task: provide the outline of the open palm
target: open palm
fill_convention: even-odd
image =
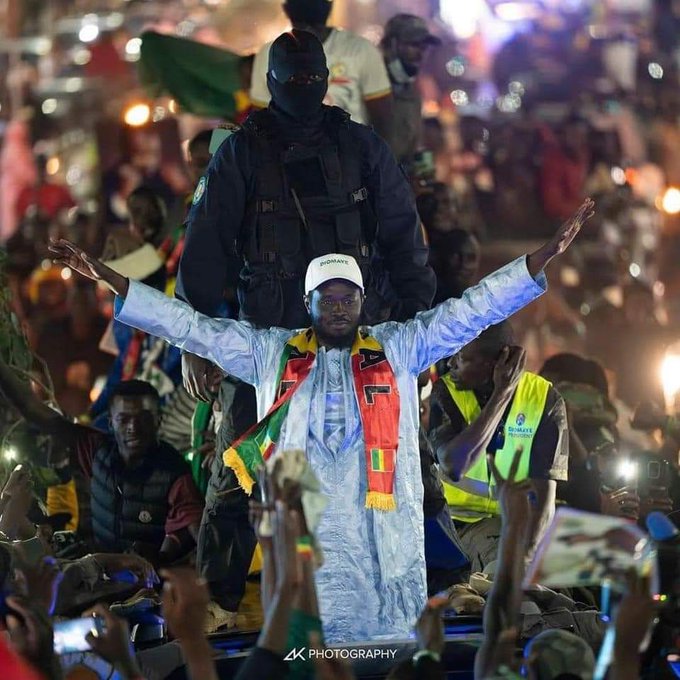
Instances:
[[[71,242],[65,239],[52,240],[49,245],[49,249],[53,256],[54,262],[68,267],[82,275],[93,280],[102,280],[105,274],[104,270],[110,269],[96,259],[89,256],[81,249]]]
[[[127,279],[105,265],[97,259],[91,256],[71,242],[65,239],[50,241],[49,249],[53,256],[54,262],[68,267],[85,277],[95,281],[101,281],[109,285],[116,294],[125,296],[127,292]]]
[[[559,228],[553,237],[527,258],[527,267],[531,275],[535,277],[540,272],[556,257],[564,253],[576,237],[583,226],[594,214],[594,201],[588,197],[581,205]]]
[[[594,201],[588,197],[575,213],[562,224],[553,238],[552,241],[556,255],[563,254],[577,235],[586,221],[590,219],[594,214]]]

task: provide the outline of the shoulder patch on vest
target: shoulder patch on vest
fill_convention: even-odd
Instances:
[[[193,197],[192,202],[193,206],[200,202],[204,194],[207,187],[207,176],[202,176],[197,185]]]
[[[151,522],[152,521],[152,517],[150,513],[146,510],[142,510],[139,514],[138,519],[139,517],[139,521],[146,524]]]

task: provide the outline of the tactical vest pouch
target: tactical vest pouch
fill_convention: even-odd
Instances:
[[[284,272],[296,272],[299,268],[299,258],[302,248],[302,238],[300,221],[296,219],[280,215],[275,226],[275,241],[280,261]]]
[[[258,149],[254,210],[250,209],[241,241],[246,263],[257,268],[264,264],[268,271],[284,280],[304,276],[307,263],[313,258],[333,252],[355,256],[363,270],[370,261],[370,248],[377,231],[376,222],[369,205],[367,189],[363,186],[363,163],[361,149],[349,131],[347,113],[332,108],[328,113],[328,122],[325,139],[321,144],[309,147],[302,144],[285,145],[266,111],[255,113],[243,127],[255,138]]]
[[[270,271],[269,273],[256,273],[241,277],[242,284],[237,289],[240,311],[240,320],[247,321],[259,326],[276,326],[280,324],[283,313],[283,300],[280,280]]]
[[[368,248],[362,242],[362,237],[361,222],[359,216],[358,210],[349,211],[337,213],[335,217],[335,227],[337,248],[336,252],[352,256],[359,262],[368,256]]]
[[[342,166],[337,149],[332,147],[325,147],[321,153],[320,158],[326,180],[329,184],[340,185],[342,184]]]
[[[364,186],[356,190],[348,191],[348,182],[358,182],[356,168],[348,162],[354,154],[344,149],[346,165],[351,166],[343,168],[339,146],[344,135],[338,134],[338,146],[329,146],[322,148],[321,159],[325,174],[329,195],[337,206],[345,206],[337,208],[333,216],[335,224],[334,241],[331,252],[336,252],[352,256],[360,262],[368,255],[368,248],[362,253],[362,227],[360,211],[357,204],[367,199],[368,192]]]
[[[274,263],[276,259],[276,251],[275,226],[280,205],[275,191],[259,197],[255,204],[256,219],[255,226],[246,257],[249,261],[258,260],[267,263]],[[281,181],[279,170],[274,159],[265,154],[262,164],[258,169],[259,181],[265,186],[278,187]]]

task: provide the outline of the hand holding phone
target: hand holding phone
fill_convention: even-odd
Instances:
[[[97,604],[92,611],[92,615],[104,625],[96,636],[92,631],[86,637],[89,647],[99,656],[118,668],[125,677],[143,677],[137,665],[131,645],[129,627],[127,621],[111,613],[107,607],[102,604]]]
[[[54,625],[54,651],[58,655],[91,650],[91,646],[87,640],[87,635],[92,634],[95,638],[102,636],[105,632],[105,628],[103,619],[97,616],[86,617],[59,622]]]
[[[640,513],[640,500],[636,488],[624,486],[621,488],[613,490],[605,489],[601,490],[601,511],[604,515],[624,517],[637,521]]]

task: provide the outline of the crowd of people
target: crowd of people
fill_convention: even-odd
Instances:
[[[163,172],[158,137],[139,131],[136,156],[102,179],[102,224],[49,176],[47,157],[36,157],[37,174],[15,200],[16,228],[0,258],[0,431],[5,480],[0,495],[0,576],[6,637],[0,640],[0,667],[12,678],[351,678],[364,672],[345,663],[340,652],[358,646],[394,648],[390,663],[371,673],[392,678],[442,678],[455,671],[480,679],[529,676],[540,680],[608,678],[665,677],[677,655],[677,597],[658,594],[644,569],[615,584],[612,608],[608,585],[525,586],[524,578],[560,507],[640,527],[659,512],[675,523],[680,506],[680,425],[671,394],[658,376],[676,342],[677,226],[662,193],[678,182],[674,149],[678,138],[678,38],[664,30],[675,14],[661,2],[649,34],[642,36],[632,77],[603,47],[571,45],[573,27],[555,12],[497,52],[491,75],[501,96],[494,112],[482,111],[461,59],[446,69],[460,79],[446,106],[431,107],[431,67],[446,38],[428,18],[402,13],[388,19],[378,46],[357,34],[329,26],[330,0],[287,0],[282,6],[293,28],[241,63],[252,84],[237,125],[207,126],[187,140],[184,170]],[[481,641],[474,658],[455,659],[455,626],[478,623]],[[217,644],[258,630],[240,665]]]

